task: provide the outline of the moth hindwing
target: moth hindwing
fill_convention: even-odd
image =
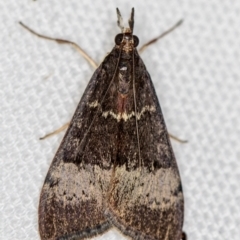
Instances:
[[[69,127],[53,160],[45,180],[41,193],[39,209],[39,227],[41,240],[85,239],[102,233],[115,226],[124,234],[136,240],[180,240],[182,236],[183,214],[183,196],[180,177],[176,162],[160,106],[149,74],[137,51],[138,39],[133,33],[134,23],[134,9],[129,20],[129,28],[124,28],[119,10],[117,10],[118,18],[118,24],[123,32],[115,37],[115,46],[96,70],[91,79],[74,114]]]

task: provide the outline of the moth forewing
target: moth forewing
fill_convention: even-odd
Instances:
[[[137,37],[133,35],[134,19],[134,9],[129,20],[129,28],[122,27],[121,11],[117,10],[118,24],[122,31],[115,39],[115,46],[95,71],[79,103],[66,133],[49,169],[41,192],[39,208],[39,228],[41,239],[47,240],[64,239],[83,239],[98,235],[115,226],[124,234],[136,240],[157,240],[161,239],[178,240],[182,239],[183,211],[183,196],[180,177],[162,113],[150,76],[136,49],[139,41]]]

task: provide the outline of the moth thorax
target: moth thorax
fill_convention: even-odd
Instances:
[[[122,40],[123,47],[123,51],[128,52],[132,51],[134,47],[134,44],[132,32],[130,28],[125,28],[123,32],[123,42]]]
[[[128,93],[129,91],[130,84],[131,80],[131,74],[129,68],[127,66],[123,66],[119,69],[118,78],[118,91],[122,94],[124,95]]]

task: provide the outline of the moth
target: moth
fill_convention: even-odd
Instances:
[[[161,109],[149,74],[137,50],[139,40],[137,36],[133,35],[134,23],[134,9],[132,9],[128,27],[123,27],[120,11],[117,9],[118,22],[121,32],[115,38],[115,46],[95,71],[74,114],[67,131],[48,171],[41,193],[39,207],[39,231],[42,240],[60,240],[85,239],[101,234],[114,226],[125,235],[136,240],[177,240],[186,239],[186,235],[182,232],[184,209],[184,202],[180,176]]]

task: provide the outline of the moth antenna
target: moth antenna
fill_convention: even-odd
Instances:
[[[129,26],[131,30],[132,34],[133,33],[134,23],[134,8],[132,8],[132,10],[130,18],[128,22],[129,22]]]
[[[124,32],[123,21],[121,14],[118,8],[116,8],[118,20],[117,19],[117,23],[122,32]]]

